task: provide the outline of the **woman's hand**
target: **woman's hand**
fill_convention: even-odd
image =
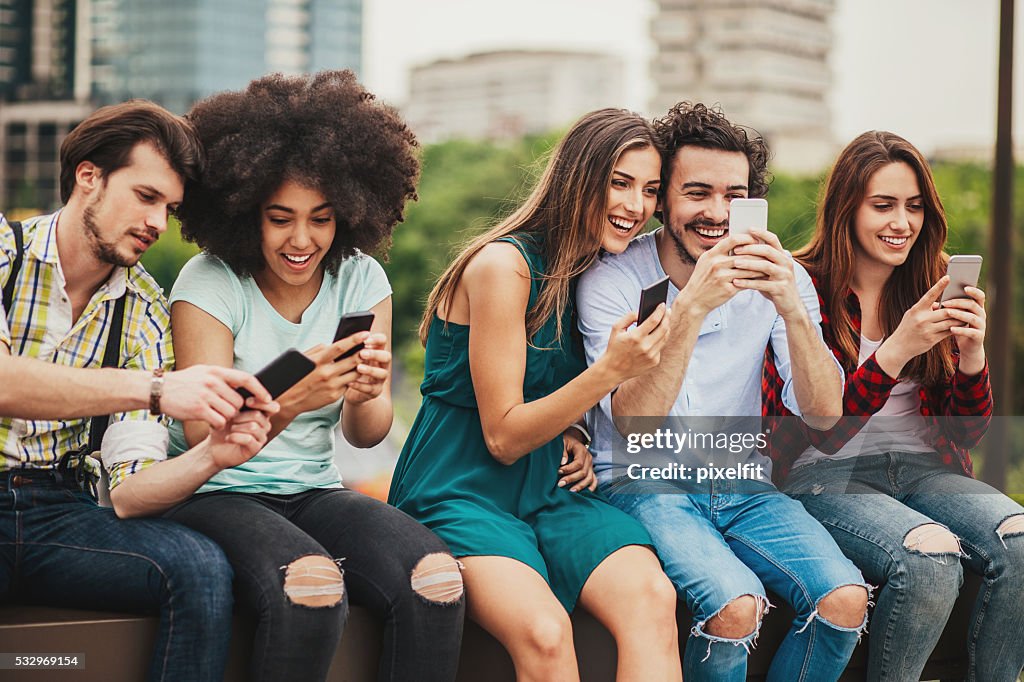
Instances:
[[[597,361],[608,368],[616,379],[617,384],[646,372],[659,364],[661,351],[669,337],[671,313],[662,302],[643,323],[627,331],[627,328],[637,320],[637,313],[631,312],[619,319],[612,327],[606,351]]]
[[[271,426],[270,418],[277,410],[277,403],[269,403],[269,409],[253,409],[241,411],[222,428],[211,430],[208,438],[210,458],[219,470],[225,470],[245,463],[257,454],[266,444]]]
[[[576,431],[571,429],[563,434],[564,449],[559,472],[560,477],[558,487],[568,487],[573,492],[578,492],[584,489],[597,490],[597,480],[593,470],[593,462],[592,455],[589,450],[575,435]]]
[[[316,364],[316,368],[302,380],[278,398],[282,414],[290,419],[300,414],[315,410],[338,401],[346,393],[350,384],[358,378],[357,366],[361,363],[360,352],[338,361],[337,358],[360,343],[364,343],[371,334],[367,332],[360,332],[328,345],[319,344],[303,353]]]
[[[885,341],[876,353],[876,359],[883,370],[891,377],[897,378],[905,365],[913,358],[926,352],[938,343],[952,335],[950,329],[962,323],[937,302],[950,280],[948,276],[944,276],[905,312],[897,328]]]
[[[359,362],[355,367],[357,376],[355,380],[349,383],[344,394],[345,404],[357,404],[367,402],[381,395],[390,371],[392,357],[390,352],[386,350],[387,338],[383,333],[372,333],[365,341],[365,348],[358,353]]]
[[[948,315],[963,324],[949,329],[960,351],[959,368],[966,375],[976,375],[985,367],[985,356],[984,343],[987,319],[985,308],[985,293],[977,287],[965,287],[964,290],[969,298],[958,298],[949,300],[941,304]]]

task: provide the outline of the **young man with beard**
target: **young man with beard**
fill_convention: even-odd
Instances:
[[[173,364],[166,303],[158,286],[137,261],[166,229],[168,216],[182,199],[185,181],[196,177],[203,154],[190,124],[151,103],[136,101],[97,110],[68,135],[61,147],[61,196],[66,205],[54,214],[32,218],[22,223],[20,247],[13,227],[0,215],[0,286],[13,282],[10,310],[0,308],[0,378],[3,382],[0,428],[0,599],[58,606],[129,611],[160,611],[160,629],[148,672],[151,680],[221,680],[231,626],[231,570],[219,547],[204,536],[164,519],[118,519],[116,511],[132,495],[171,495],[189,480],[189,470],[215,471],[251,458],[264,444],[276,404],[251,375],[207,366],[163,376]],[[165,463],[168,437],[161,412],[177,418],[208,420],[216,430],[187,455]],[[103,466],[109,474],[115,510],[98,506],[95,499],[96,464],[86,454],[90,425],[85,416],[113,412],[100,449]],[[120,324],[118,367],[136,370],[100,369],[111,330]],[[254,394],[247,412],[234,387],[244,387]]]
[[[635,239],[622,255],[606,254],[582,276],[578,289],[578,309],[589,362],[604,352],[613,321],[637,307],[642,288],[668,275],[673,329],[656,368],[621,385],[588,415],[594,434],[595,467],[603,492],[617,506],[639,519],[650,532],[666,571],[695,618],[683,659],[686,680],[744,680],[746,660],[768,606],[766,588],[791,604],[798,615],[772,662],[769,679],[832,681],[840,676],[865,625],[868,590],[859,571],[845,558],[827,532],[793,500],[778,492],[767,478],[739,481],[736,472],[770,471],[770,461],[756,449],[761,410],[761,376],[766,347],[771,343],[784,384],[785,404],[814,428],[828,428],[841,412],[842,374],[821,338],[817,298],[810,279],[770,232],[728,235],[730,200],[767,194],[767,150],[762,139],[731,123],[717,110],[681,102],[655,124],[665,150],[661,204],[663,228]],[[630,454],[645,451],[630,465]],[[734,447],[722,447],[721,435]]]

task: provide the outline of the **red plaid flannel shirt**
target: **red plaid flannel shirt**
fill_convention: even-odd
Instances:
[[[773,349],[770,344],[766,350],[762,384],[762,413],[772,433],[766,453],[773,461],[773,478],[780,485],[789,474],[793,464],[810,444],[827,455],[835,454],[861,430],[870,416],[882,408],[898,380],[888,376],[881,368],[873,354],[859,367],[848,364],[840,354],[817,279],[812,276],[819,298],[824,339],[844,368],[846,375],[843,399],[843,417],[831,430],[819,431],[808,427],[785,407],[781,399],[783,384],[775,366]],[[967,476],[973,476],[973,466],[968,449],[977,445],[986,432],[991,419],[993,403],[987,362],[984,369],[976,376],[968,376],[957,370],[951,380],[942,386],[920,389],[921,414],[930,420],[938,435],[933,445],[947,467],[956,464]],[[861,312],[857,295],[850,290],[846,303],[855,333],[860,336]]]

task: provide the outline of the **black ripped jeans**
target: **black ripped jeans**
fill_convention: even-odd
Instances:
[[[198,494],[168,512],[165,516],[208,536],[221,546],[235,572],[236,603],[257,617],[256,635],[247,680],[325,680],[347,618],[349,602],[369,608],[385,625],[378,680],[454,680],[457,671],[464,610],[464,595],[448,603],[425,598],[413,590],[410,577],[424,555],[449,552],[445,544],[433,533],[394,507],[349,489],[318,489],[291,495],[221,492]],[[306,555],[320,555],[339,560],[344,574],[344,596],[336,606],[311,607],[293,603],[284,591],[285,566]]]

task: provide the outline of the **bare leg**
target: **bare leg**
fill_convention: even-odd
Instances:
[[[620,549],[608,556],[593,572],[581,592],[580,603],[608,628],[614,637],[618,648],[617,681],[621,682],[640,681],[678,681],[682,679],[676,620],[676,592],[652,551],[645,547],[632,545]]]
[[[535,570],[523,563],[506,557],[488,556],[462,557],[468,615],[496,638],[511,655],[519,682],[578,682],[579,678],[569,617],[544,580]]]

